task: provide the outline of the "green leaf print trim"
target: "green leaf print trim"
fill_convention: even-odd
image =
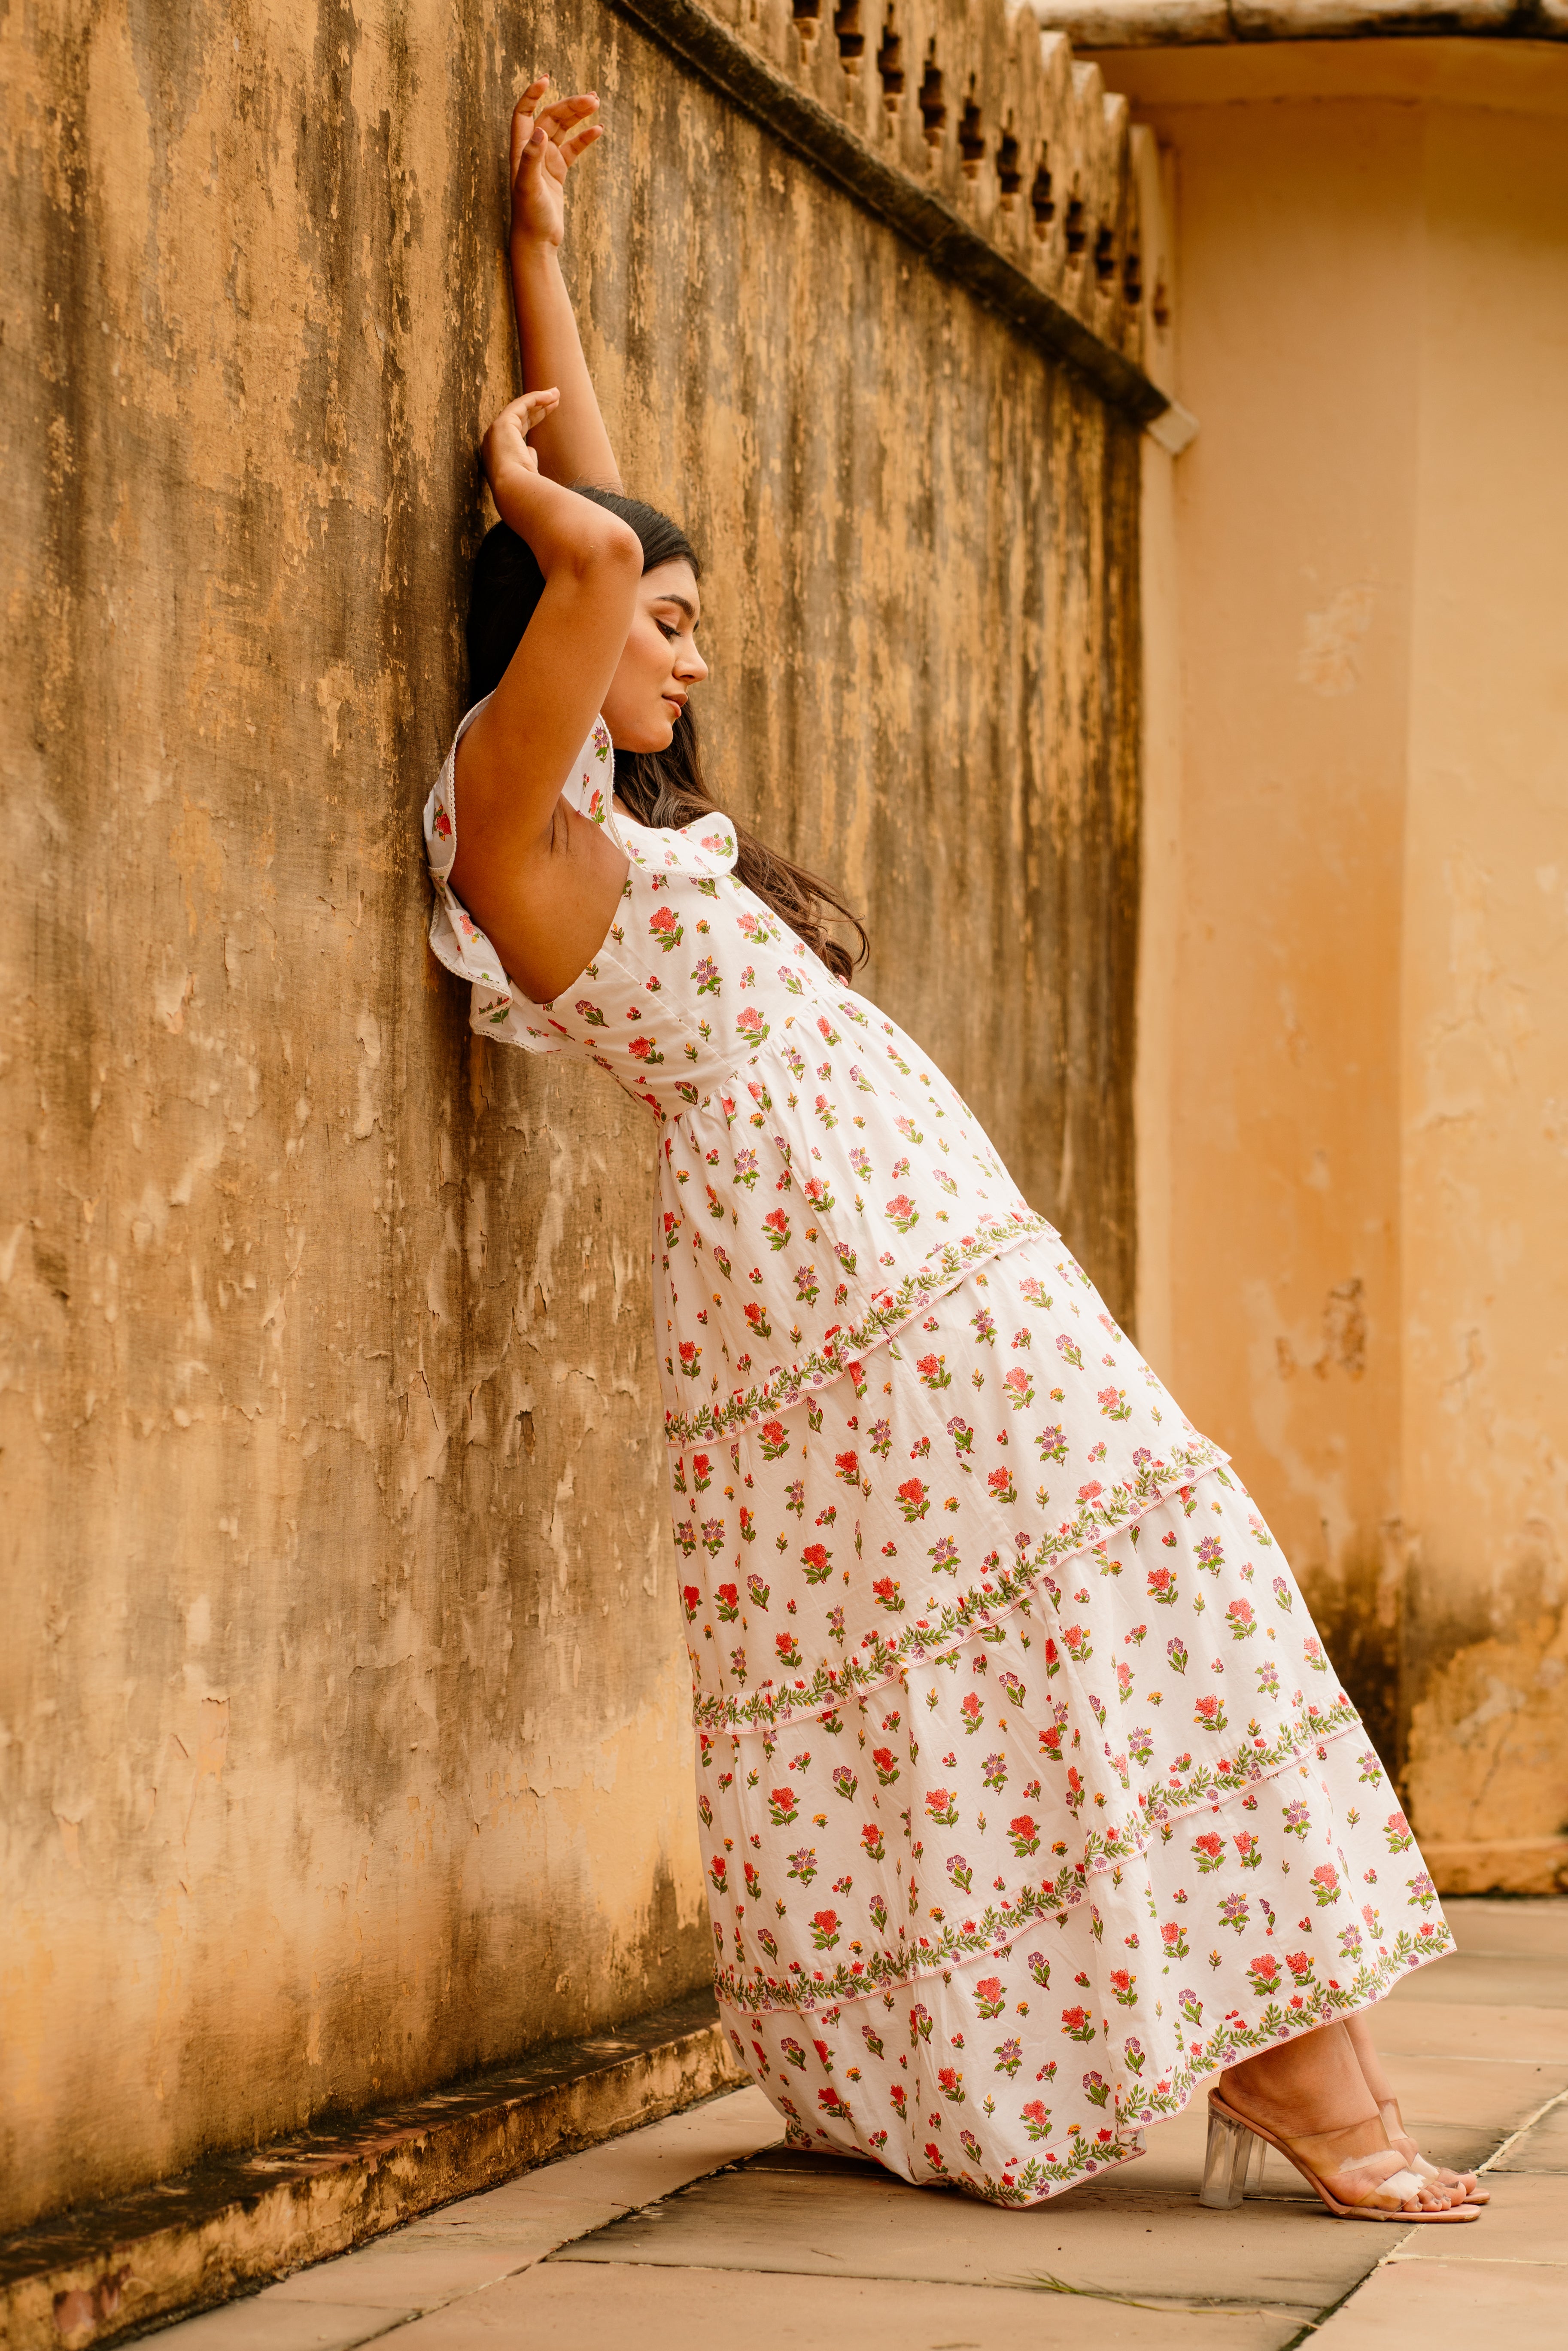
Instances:
[[[755,2014],[784,2010],[810,2011],[886,1991],[983,1954],[998,1957],[1026,1925],[1076,1907],[1098,1869],[1142,1857],[1161,1808],[1145,1794],[1135,1801],[1141,1818],[1130,1814],[1108,1828],[1090,1830],[1077,1861],[1065,1863],[1053,1877],[1024,1889],[1017,1898],[985,1905],[977,1916],[944,1927],[937,1936],[921,1936],[914,1948],[845,1957],[831,1970],[813,1969],[808,1976],[803,1961],[790,1960],[785,1981],[757,1970],[744,1974],[732,1964],[716,1970],[716,1983],[719,1999]],[[1332,1708],[1285,1727],[1271,1746],[1260,1740],[1248,1755],[1207,1777],[1204,1795],[1232,1794],[1291,1764],[1304,1749],[1359,1727],[1360,1718],[1343,1692]]]
[[[1106,1488],[1085,1489],[1073,1516],[1042,1537],[1032,1557],[998,1567],[979,1586],[955,1598],[936,1617],[921,1616],[896,1631],[866,1635],[860,1651],[840,1663],[823,1658],[811,1676],[779,1688],[765,1685],[746,1696],[703,1695],[694,1702],[694,1721],[702,1730],[731,1732],[773,1727],[795,1714],[822,1711],[879,1686],[909,1662],[925,1662],[930,1655],[967,1637],[1025,1599],[1046,1567],[1092,1544],[1157,1506],[1173,1489],[1192,1483],[1204,1471],[1221,1467],[1228,1458],[1208,1439],[1169,1448],[1168,1458],[1143,1463],[1134,1475]]]
[[[1186,2043],[1186,2060],[1135,2101],[1116,2104],[1114,2125],[1100,2128],[1091,2139],[1081,2122],[1073,2122],[1062,2146],[1009,2168],[999,2179],[968,2165],[943,2166],[941,2175],[977,2198],[1013,2208],[1040,2202],[1085,2177],[1143,2153],[1137,2135],[1144,2126],[1180,2113],[1204,2080],[1245,2057],[1365,2008],[1384,1998],[1400,1977],[1456,1948],[1446,1924],[1435,1922],[1414,1936],[1403,1928],[1375,1963],[1363,1962],[1351,1982],[1315,1988],[1315,1997],[1288,2011],[1270,2003],[1254,2026],[1239,2028],[1228,2019],[1200,2043]]]
[[[738,1426],[794,1405],[803,1393],[841,1376],[850,1362],[890,1336],[936,1294],[957,1286],[974,1266],[999,1256],[1016,1245],[1042,1234],[1055,1240],[1058,1233],[1043,1217],[1015,1215],[1005,1220],[984,1220],[975,1233],[944,1245],[894,1289],[878,1290],[870,1312],[854,1327],[830,1329],[820,1346],[747,1390],[736,1390],[726,1402],[706,1404],[689,1414],[665,1409],[666,1438],[673,1447],[717,1441]],[[665,1370],[673,1374],[673,1362],[666,1356]]]

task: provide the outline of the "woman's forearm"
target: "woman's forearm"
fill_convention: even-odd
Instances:
[[[553,386],[560,392],[559,404],[531,435],[542,472],[555,482],[569,486],[579,481],[620,490],[621,478],[584,358],[571,303],[563,280],[556,246],[543,240],[514,237],[511,248],[511,271],[521,351],[524,391]]]

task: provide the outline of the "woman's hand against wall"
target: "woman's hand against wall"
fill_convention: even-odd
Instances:
[[[512,199],[511,238],[513,247],[532,243],[559,247],[564,234],[564,193],[568,171],[603,133],[592,119],[600,104],[596,94],[583,94],[545,104],[549,77],[536,77],[519,99],[511,122],[510,172]]]
[[[525,393],[507,405],[493,421],[481,444],[481,459],[499,516],[522,536],[528,537],[528,519],[530,509],[530,491],[540,480],[538,458],[526,436],[555,410],[560,395],[554,388]]]

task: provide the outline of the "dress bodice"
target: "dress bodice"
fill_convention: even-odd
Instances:
[[[641,826],[614,808],[611,739],[599,720],[564,787],[568,801],[606,831],[629,861],[619,910],[601,947],[577,980],[552,1003],[536,1006],[510,983],[493,947],[449,888],[456,844],[453,747],[424,813],[427,848],[436,891],[430,941],[441,962],[473,983],[471,1022],[476,1031],[531,1050],[564,1052],[602,1067],[653,1113],[662,1130],[654,1261],[662,1279],[660,1364],[671,1442],[716,1438],[820,1387],[986,1259],[1050,1227],[1028,1207],[976,1118],[936,1065],[871,1002],[842,984],[736,874],[735,829],[719,811],[679,831]]]

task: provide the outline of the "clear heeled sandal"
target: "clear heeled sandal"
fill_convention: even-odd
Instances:
[[[1370,2181],[1365,2198],[1347,2204],[1331,2190],[1312,2160],[1316,2152],[1330,2158],[1334,2132],[1289,2142],[1236,2112],[1215,2092],[1209,2093],[1208,2135],[1198,2201],[1209,2210],[1233,2210],[1260,2187],[1267,2149],[1271,2146],[1288,2160],[1336,2217],[1410,2226],[1427,2223],[1466,2223],[1480,2218],[1479,2206],[1465,2201],[1439,2210],[1406,2210],[1406,2202],[1430,2185],[1390,2148],[1331,2163],[1337,2182],[1381,2165],[1394,2153],[1398,2168]]]

